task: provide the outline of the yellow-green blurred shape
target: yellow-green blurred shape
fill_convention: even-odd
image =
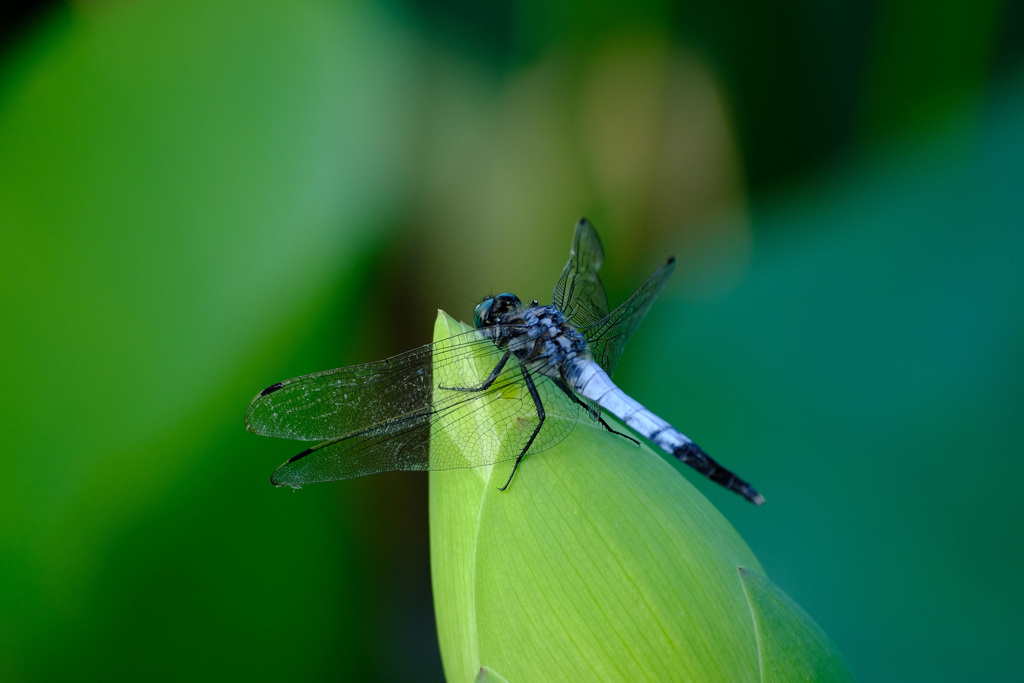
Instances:
[[[758,560],[722,515],[661,457],[590,422],[581,422],[567,439],[548,450],[527,456],[507,492],[497,490],[508,475],[510,465],[437,472],[430,474],[430,516],[433,586],[441,650],[448,681],[622,680],[795,680],[789,673],[847,672],[844,662],[826,637],[799,608],[779,609],[792,603],[763,577],[751,589],[749,576],[762,577]],[[435,328],[435,342],[468,329],[441,313]],[[437,438],[459,438],[450,428]]]
[[[587,40],[586,50],[568,51],[559,43],[500,78],[454,51],[428,47],[424,53],[424,85],[432,93],[416,116],[422,148],[417,167],[422,187],[416,220],[433,238],[422,243],[423,263],[446,261],[453,243],[468,255],[493,252],[495,235],[517,235],[502,242],[502,259],[475,258],[459,262],[458,278],[434,271],[429,276],[443,303],[466,300],[465,281],[547,297],[564,260],[573,224],[583,213],[598,226],[610,258],[606,268],[621,268],[676,251],[681,266],[674,278],[689,289],[729,289],[746,269],[752,242],[739,148],[729,100],[715,65],[690,48],[673,43],[662,29],[628,31]],[[622,291],[610,292],[625,297],[630,280],[622,279]]]

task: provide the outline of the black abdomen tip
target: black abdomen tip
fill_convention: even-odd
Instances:
[[[698,446],[692,442],[684,444],[675,450],[673,455],[685,464],[693,468],[712,481],[740,495],[756,506],[761,506],[766,499],[749,484],[721,465],[709,456]]]

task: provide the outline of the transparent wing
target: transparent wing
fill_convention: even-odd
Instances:
[[[268,387],[255,397],[246,411],[245,424],[250,431],[265,436],[306,441],[321,441],[340,437],[430,409],[434,384],[432,378],[433,345],[425,345],[384,360],[315,373],[277,383]],[[468,332],[446,340],[450,359],[454,362],[460,355],[469,356],[484,352],[493,343],[474,332]]]
[[[538,424],[537,408],[525,385],[521,367],[511,356],[486,392],[458,390],[479,387],[501,360],[502,354],[487,337],[474,330],[382,361],[313,374],[272,385],[255,398],[246,413],[247,428],[259,434],[302,440],[327,440],[291,458],[274,473],[272,483],[296,487],[313,482],[337,480],[392,470],[440,470],[491,464],[517,457]],[[531,374],[548,418],[529,451],[535,453],[551,447],[570,433],[578,418],[579,408],[554,383],[538,373]]]
[[[581,218],[577,225],[570,257],[555,287],[552,302],[577,329],[583,329],[591,326],[608,316],[609,308],[606,292],[597,273],[603,263],[604,257],[602,245],[594,228],[585,218]]]
[[[589,327],[581,330],[595,359],[602,368],[612,376],[627,342],[646,315],[654,301],[665,286],[675,267],[675,257],[670,257],[621,305],[608,316]]]

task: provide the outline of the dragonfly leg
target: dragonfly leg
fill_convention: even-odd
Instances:
[[[487,391],[501,373],[509,358],[511,353],[507,350],[502,358],[492,371],[486,380],[479,387],[447,387],[439,384],[437,388],[445,390],[469,392],[478,392]]]
[[[589,411],[591,406],[581,400],[576,393],[572,391],[568,385],[562,379],[554,379],[555,384],[572,400]],[[618,431],[610,427],[600,414],[599,412],[596,416],[597,421],[608,431],[612,433],[627,439],[638,445],[640,442],[627,434]]]
[[[527,453],[544,423],[546,415],[541,399],[532,378],[526,368],[521,365],[520,368],[524,378],[527,387],[536,407],[538,418],[538,423],[528,441],[516,459],[511,473],[504,486],[498,490],[505,491],[508,487],[520,463]]]
[[[599,423],[607,430],[611,433],[627,439],[633,442],[635,444],[639,446],[640,442],[627,434],[618,431],[610,427],[606,421],[600,416],[598,418]]]

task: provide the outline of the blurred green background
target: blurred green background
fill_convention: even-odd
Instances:
[[[1024,472],[1024,19],[1020,2],[689,2],[519,3],[112,0],[20,6],[4,15],[0,75],[0,408],[3,478],[0,499],[0,678],[441,680],[430,594],[424,474],[399,473],[290,491],[271,488],[268,474],[302,446],[252,436],[241,425],[246,404],[263,386],[299,374],[381,358],[428,341],[437,307],[470,321],[474,298],[500,290],[548,301],[581,214],[597,225],[609,256],[603,280],[618,303],[670,252],[682,266],[623,357],[618,382],[764,491],[769,504],[758,510],[702,481],[696,482],[748,540],[769,576],[823,625],[863,681],[1024,680],[1021,563],[1024,514],[1016,498]]]

